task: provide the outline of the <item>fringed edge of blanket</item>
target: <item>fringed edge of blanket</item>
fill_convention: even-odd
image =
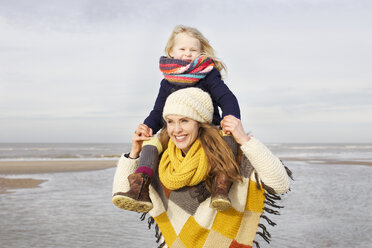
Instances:
[[[279,209],[284,208],[284,206],[279,205],[276,203],[282,199],[280,195],[275,192],[272,188],[266,185],[262,182],[261,184],[263,189],[265,190],[264,197],[265,195],[265,207],[263,208],[263,212],[261,216],[261,220],[265,220],[266,223],[271,226],[275,226],[278,225],[267,216],[269,215],[280,215]],[[256,234],[263,238],[267,243],[271,243],[271,235],[266,226],[260,221],[258,228],[261,229],[257,231]],[[286,167],[282,161],[281,161],[290,179],[294,181],[293,174],[291,170],[287,167]],[[252,242],[257,246],[255,247],[260,248],[259,242],[255,240]],[[257,184],[257,189],[261,190],[261,188],[260,184]],[[256,173],[255,174],[256,180],[258,183],[258,177]]]
[[[149,216],[147,219],[148,223],[148,229],[151,229],[152,226],[155,225],[155,233],[156,243],[157,243],[160,245],[157,247],[160,248],[161,248],[165,246],[165,241],[164,241],[161,243],[160,244],[159,243],[162,237],[162,234],[160,230],[153,217]],[[146,219],[147,212],[141,214],[140,220],[143,221]]]

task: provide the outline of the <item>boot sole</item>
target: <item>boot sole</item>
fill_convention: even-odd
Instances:
[[[210,207],[215,209],[219,211],[224,211],[230,208],[231,206],[231,202],[227,199],[223,199],[219,198],[221,199],[215,199],[211,201],[210,206]]]
[[[112,200],[113,204],[117,206],[119,208],[126,210],[138,212],[146,212],[150,211],[153,207],[153,205],[151,202],[147,202],[139,201],[133,199],[122,195],[115,195],[117,196],[113,196]]]

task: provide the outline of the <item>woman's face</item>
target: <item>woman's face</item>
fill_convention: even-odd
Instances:
[[[201,52],[201,45],[199,40],[195,38],[184,32],[176,35],[175,38],[174,44],[171,50],[170,51],[170,56],[175,59],[185,60],[183,61],[191,62],[195,59],[200,56]]]
[[[199,126],[198,122],[194,120],[184,116],[178,115],[167,115],[165,119],[167,124],[167,132],[170,137],[176,146],[177,148],[181,149],[184,154],[186,154],[195,140],[198,136],[198,132]]]

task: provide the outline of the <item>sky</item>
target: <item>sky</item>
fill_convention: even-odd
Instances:
[[[162,78],[158,62],[173,28],[179,24],[196,27],[207,37],[220,59],[227,65],[228,73],[224,77],[225,82],[239,100],[244,129],[263,142],[276,143],[306,142],[311,143],[365,143],[372,141],[372,2],[357,0],[277,0],[223,1],[171,0],[165,1],[139,0],[135,1],[123,0],[32,0],[0,0],[0,142],[130,142],[133,133],[138,124],[142,123],[152,109]]]

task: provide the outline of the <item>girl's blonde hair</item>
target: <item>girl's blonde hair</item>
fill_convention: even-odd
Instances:
[[[198,137],[200,141],[208,160],[208,171],[206,181],[207,186],[210,190],[213,182],[213,179],[217,172],[222,171],[226,174],[231,181],[241,181],[241,175],[240,168],[234,155],[231,149],[222,137],[218,128],[218,127],[205,123],[199,123],[199,132]],[[167,149],[168,145],[168,142],[170,138],[167,131],[165,126],[161,131],[158,137],[163,147],[163,150]]]
[[[192,37],[197,39],[200,41],[201,47],[201,55],[205,55],[213,60],[215,64],[217,69],[221,72],[223,69],[227,73],[227,69],[225,65],[220,59],[216,57],[214,49],[212,47],[209,42],[201,32],[195,28],[181,25],[177,25],[173,30],[171,35],[167,43],[165,48],[165,52],[167,57],[171,57],[170,52],[174,45],[176,35],[182,33],[186,33]]]

